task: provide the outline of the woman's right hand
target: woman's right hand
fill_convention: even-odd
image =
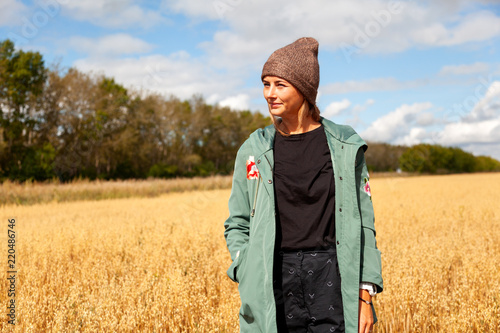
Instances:
[[[368,304],[361,300],[359,300],[359,304],[358,313],[359,311],[358,321],[359,333],[371,333],[373,328],[374,323],[374,319],[372,309],[372,305]],[[362,299],[371,302],[371,297],[368,291],[360,288],[359,297]]]

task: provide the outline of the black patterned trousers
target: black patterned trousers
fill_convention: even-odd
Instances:
[[[281,251],[275,256],[274,285],[274,294],[276,302],[278,333],[310,333],[345,332],[341,290],[340,277],[335,247],[324,250],[320,250],[285,252]]]

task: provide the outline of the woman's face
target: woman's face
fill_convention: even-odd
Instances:
[[[268,104],[269,110],[272,115],[284,118],[290,117],[290,116],[294,117],[298,116],[298,112],[304,101],[303,95],[291,84],[287,81],[279,77],[273,76],[266,76],[263,80],[264,87],[263,90],[264,96]]]

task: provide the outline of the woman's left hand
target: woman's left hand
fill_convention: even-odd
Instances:
[[[371,333],[373,328],[374,321],[372,309],[371,305],[367,304],[359,299],[359,312],[358,321],[359,333]],[[359,297],[367,301],[371,301],[371,297],[367,290],[360,289]]]

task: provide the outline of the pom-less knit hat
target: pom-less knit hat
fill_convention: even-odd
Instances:
[[[284,79],[289,82],[302,93],[308,102],[315,106],[316,102],[317,91],[319,84],[319,77],[318,48],[319,44],[314,38],[308,37],[303,37],[291,44],[277,50],[272,54],[264,65],[261,77],[262,80],[266,76],[276,76]]]

